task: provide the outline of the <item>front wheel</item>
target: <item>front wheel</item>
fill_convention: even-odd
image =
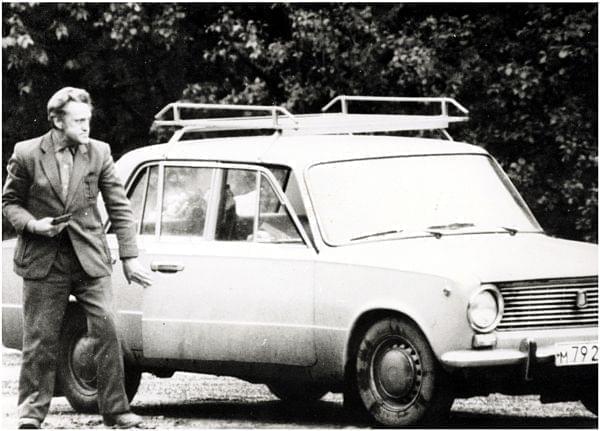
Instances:
[[[96,364],[94,357],[94,340],[87,336],[87,327],[85,317],[78,315],[71,315],[66,318],[61,335],[57,374],[57,380],[63,393],[75,411],[86,413],[98,413],[97,399]],[[125,387],[128,398],[130,402],[135,395],[139,386],[141,378],[141,370],[125,365]]]
[[[345,404],[358,409],[369,418],[384,426],[399,427],[425,423],[439,423],[448,417],[453,398],[445,381],[445,374],[438,364],[429,344],[420,330],[414,323],[401,318],[389,317],[375,322],[365,332],[356,350],[349,369]]]

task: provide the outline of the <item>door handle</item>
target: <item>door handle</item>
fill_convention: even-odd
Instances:
[[[184,269],[184,265],[176,263],[160,262],[152,262],[150,266],[152,271],[155,271],[167,273],[173,273],[177,272],[185,270]]]

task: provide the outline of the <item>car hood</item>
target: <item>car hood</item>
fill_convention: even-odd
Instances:
[[[454,279],[476,278],[481,282],[494,282],[573,277],[592,276],[597,275],[598,256],[596,244],[557,239],[541,234],[518,233],[512,236],[506,233],[491,234],[445,235],[440,238],[429,237],[423,238],[409,238],[360,243],[333,249],[332,254],[336,255],[335,260],[340,260],[350,264],[359,264],[406,271],[424,273]]]

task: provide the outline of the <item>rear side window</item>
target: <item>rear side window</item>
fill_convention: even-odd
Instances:
[[[134,218],[136,225],[136,232],[143,234],[154,234],[156,230],[156,206],[158,178],[158,166],[149,166],[142,169],[135,178],[129,190],[128,196],[130,200]]]

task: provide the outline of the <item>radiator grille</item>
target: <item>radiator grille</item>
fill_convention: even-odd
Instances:
[[[594,277],[587,278],[527,281],[496,284],[502,294],[505,306],[503,316],[497,328],[498,331],[511,331],[529,329],[545,329],[571,327],[585,327],[598,325],[598,278]],[[581,303],[577,306],[578,298]]]

